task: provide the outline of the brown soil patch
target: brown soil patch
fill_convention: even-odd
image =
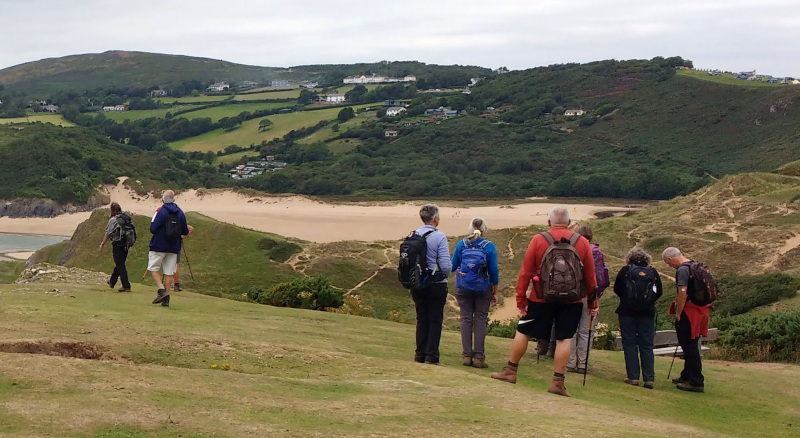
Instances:
[[[4,353],[27,354],[36,354],[52,356],[69,357],[92,360],[111,359],[107,355],[107,350],[103,347],[93,344],[78,342],[31,341],[13,341],[0,343],[0,352]]]

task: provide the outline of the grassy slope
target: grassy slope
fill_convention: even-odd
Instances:
[[[116,111],[112,111],[103,113],[106,118],[119,122],[126,120],[136,121],[137,120],[153,117],[160,118],[164,118],[167,113],[174,113],[174,112],[191,108],[194,105],[177,105],[179,106],[149,110]]]
[[[245,147],[254,144],[258,144],[265,140],[282,137],[290,131],[314,125],[323,120],[330,120],[335,119],[338,113],[342,108],[333,108],[310,111],[295,112],[288,114],[278,114],[268,117],[274,124],[268,131],[258,132],[260,119],[254,119],[243,123],[241,127],[229,132],[219,129],[202,135],[171,143],[172,148],[188,151],[215,151],[220,150],[229,145],[234,144]],[[370,105],[360,105],[353,108],[365,107]]]
[[[66,127],[72,127],[74,124],[66,120],[59,114],[38,114],[34,115],[30,115],[25,117],[11,118],[0,118],[0,124],[21,123],[31,123],[36,122],[51,123],[55,125]]]
[[[656,359],[657,387],[651,391],[622,384],[623,368],[621,353],[592,352],[593,371],[584,389],[575,375],[567,377],[572,400],[545,393],[552,370],[549,360],[537,365],[530,355],[524,360],[517,386],[491,381],[489,371],[461,367],[459,334],[446,330],[441,341],[444,367],[417,365],[410,360],[413,349],[413,326],[328,313],[281,309],[185,293],[176,294],[168,310],[149,304],[150,294],[115,294],[100,286],[58,284],[0,285],[0,341],[53,339],[89,343],[105,347],[115,361],[97,361],[18,354],[0,354],[0,433],[10,436],[120,437],[231,436],[394,436],[413,435],[550,436],[576,435],[609,436],[794,436],[800,417],[795,386],[800,369],[787,365],[751,366],[706,361],[707,394],[700,396],[678,392],[664,379],[670,362],[664,358]],[[493,368],[498,368],[507,353],[508,340],[489,337],[486,351]],[[212,364],[231,366],[228,372],[212,369]],[[65,290],[66,294],[45,294],[53,288]]]
[[[256,246],[261,238],[284,240],[280,237],[224,224],[195,213],[188,213],[188,220],[196,231],[186,239],[185,247],[195,280],[191,282],[189,269],[182,263],[184,284],[192,289],[200,286],[220,296],[239,298],[252,286],[268,286],[288,280],[296,275],[288,265],[271,261],[266,253]],[[56,263],[65,249],[69,255],[66,265],[111,273],[114,266],[109,245],[101,252],[97,248],[102,239],[107,217],[107,210],[103,209],[94,212],[91,218],[77,229],[68,245],[59,246],[55,250],[47,249],[35,256],[37,260],[47,260]],[[146,269],[149,238],[149,217],[135,216],[134,220],[139,238],[129,254],[127,265],[131,281],[140,281]],[[152,279],[148,276],[145,283],[152,286]]]
[[[254,112],[258,110],[290,107],[295,105],[294,101],[284,103],[251,103],[231,104],[194,111],[178,116],[189,119],[206,117],[210,118],[215,122],[224,117],[234,117],[243,112]]]
[[[722,84],[752,87],[779,87],[786,86],[786,84],[774,83],[769,83],[765,81],[750,81],[737,79],[735,75],[724,73],[718,76],[708,75],[706,72],[694,70],[679,70],[676,74],[683,76],[699,79]]]
[[[276,68],[249,66],[205,58],[138,52],[116,51],[109,51],[99,54],[89,54],[47,59],[26,63],[0,70],[0,83],[17,88],[23,88],[32,94],[51,93],[61,90],[81,90],[109,86],[139,86],[166,85],[183,80],[199,79],[204,81],[223,80],[234,82],[245,80],[262,81],[276,76]]]
[[[24,261],[0,261],[0,283],[12,283],[18,278],[24,267],[25,263]]]

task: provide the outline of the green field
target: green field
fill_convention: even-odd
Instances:
[[[251,157],[259,155],[258,151],[248,150],[232,154],[221,156],[216,159],[215,163],[218,164],[224,163],[225,164],[235,164],[240,163],[242,158],[246,155]]]
[[[323,437],[428,436],[761,437],[797,436],[800,412],[797,402],[798,366],[705,361],[706,395],[680,393],[666,379],[670,359],[656,358],[656,389],[648,390],[623,384],[624,368],[621,352],[593,351],[586,387],[574,373],[566,377],[571,399],[546,394],[553,363],[545,358],[539,365],[530,353],[523,359],[517,385],[493,381],[488,375],[505,363],[509,340],[488,337],[486,351],[490,369],[480,370],[461,366],[459,333],[445,329],[441,343],[441,367],[413,363],[414,326],[339,314],[278,308],[210,297],[187,292],[173,293],[170,309],[149,304],[156,291],[135,282],[130,294],[113,293],[106,286],[63,282],[0,286],[0,347],[6,351],[55,351],[74,356],[102,353],[101,361],[36,354],[0,353],[0,433],[4,436],[51,436],[85,438],[134,437]]]
[[[282,108],[294,106],[296,102],[289,102],[285,103],[252,103],[230,104],[213,107],[181,114],[179,117],[190,119],[209,117],[215,122],[224,117],[234,117],[245,111],[252,112],[259,110]]]
[[[175,112],[192,108],[195,105],[179,105],[171,107],[148,110],[111,111],[101,113],[106,117],[117,122],[121,122],[125,120],[129,120],[134,121],[152,117],[160,118],[164,118],[167,113],[175,113]]]
[[[183,104],[196,104],[216,102],[222,101],[227,99],[231,97],[230,95],[213,95],[209,96],[203,95],[198,96],[186,96],[178,98],[166,96],[166,97],[154,99],[168,104],[174,103]]]
[[[260,119],[254,119],[243,123],[241,127],[229,132],[220,129],[198,136],[171,143],[172,148],[187,151],[218,151],[229,145],[235,144],[244,147],[253,144],[258,144],[265,140],[282,137],[290,131],[314,125],[321,121],[335,119],[341,107],[298,112],[287,114],[279,114],[268,117],[273,123],[272,128],[264,132],[258,132]],[[367,107],[371,105],[360,105],[353,108]]]
[[[774,83],[769,83],[765,81],[752,81],[737,79],[734,75],[727,73],[723,73],[719,76],[707,75],[706,72],[694,70],[678,70],[677,75],[695,78],[717,83],[732,85],[756,87],[773,87],[790,86],[786,84]]]
[[[295,99],[299,97],[301,89],[283,90],[277,91],[263,92],[257,93],[239,94],[235,95],[234,100],[241,101],[255,100],[272,99],[284,99],[291,98]]]
[[[0,118],[0,124],[23,123],[43,122],[66,127],[71,127],[76,125],[66,120],[59,114],[37,114],[35,115],[30,115],[25,117],[11,118]]]
[[[369,120],[376,120],[377,113],[373,111],[370,112],[363,112],[359,114],[354,118],[344,123],[339,123],[339,132],[334,132],[332,126],[329,126],[315,132],[310,135],[299,140],[298,142],[302,144],[310,144],[321,141],[326,141],[351,128],[356,127]]]

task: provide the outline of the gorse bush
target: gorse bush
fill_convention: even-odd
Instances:
[[[300,277],[288,282],[278,284],[267,290],[259,287],[251,287],[247,294],[248,299],[259,303],[280,307],[297,308],[315,310],[322,310],[341,307],[344,302],[344,295],[343,291],[332,289],[329,280],[322,277],[313,276],[311,277]]]
[[[717,281],[720,297],[714,305],[714,315],[726,317],[743,314],[755,308],[773,303],[785,298],[790,298],[795,295],[800,284],[800,279],[781,273],[773,273],[754,276],[745,276],[729,275],[720,277]]]
[[[763,315],[741,315],[736,317],[724,318],[718,321],[720,332],[718,339],[715,345],[717,355],[730,360],[779,361],[784,361],[796,363],[800,357],[800,310],[793,310]]]
[[[296,253],[302,251],[301,247],[293,243],[286,241],[273,239],[265,237],[261,239],[258,244],[259,248],[266,251],[269,258],[274,261],[282,263],[289,259]]]
[[[518,319],[507,323],[502,323],[497,320],[491,320],[488,326],[487,334],[493,336],[505,338],[513,338],[516,333],[518,323]]]

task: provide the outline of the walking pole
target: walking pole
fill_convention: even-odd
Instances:
[[[181,245],[184,255],[185,260],[186,258],[186,263],[190,273],[190,276],[193,282],[195,281],[192,271],[188,256],[188,254],[186,251],[185,247],[185,243]]]
[[[675,351],[673,355],[672,363],[671,363],[667,378],[668,380],[670,379],[671,371],[673,367],[675,359],[675,358],[677,355],[677,351],[679,347],[679,345],[676,345],[676,347]]]
[[[590,321],[589,328],[590,326],[589,338],[587,344],[586,358],[585,360],[583,378],[583,386],[585,386],[586,380],[586,375],[588,370],[589,356],[592,341],[593,337],[593,326],[594,316],[591,316]],[[576,349],[576,356],[578,353]]]
[[[149,271],[150,270],[146,269],[143,274],[142,278],[142,282],[143,282],[147,275],[147,274]]]

